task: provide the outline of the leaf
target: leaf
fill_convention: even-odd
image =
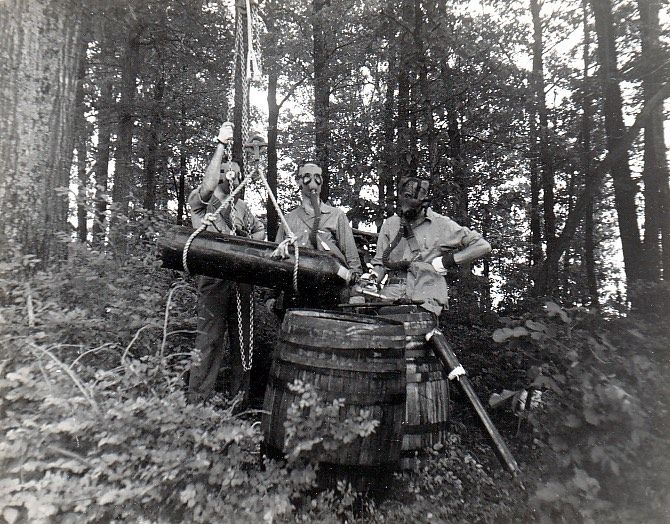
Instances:
[[[509,328],[499,328],[494,331],[494,332],[492,336],[493,340],[497,343],[501,343],[505,341],[509,338],[509,336],[506,332],[506,331],[510,331]]]
[[[540,332],[544,332],[546,330],[546,326],[544,324],[528,319],[525,323],[526,327],[534,331]]]
[[[558,436],[553,435],[549,437],[549,444],[552,450],[556,452],[563,452],[568,450],[568,445],[565,440]]]
[[[527,329],[523,327],[519,326],[518,326],[513,329],[513,336],[517,338],[520,337],[528,335],[529,333]]]
[[[597,493],[600,489],[600,485],[598,481],[594,478],[590,476],[583,470],[579,468],[575,468],[575,475],[572,480],[575,486],[581,490],[585,492],[591,492],[593,491]]]
[[[591,407],[586,407],[583,411],[584,419],[590,424],[596,426],[600,424],[600,417]]]
[[[563,420],[563,425],[564,425],[571,428],[577,428],[581,426],[582,425],[580,420],[575,414],[571,413],[568,413]]]
[[[566,489],[564,485],[560,483],[555,481],[548,482],[544,487],[537,490],[535,494],[535,498],[543,502],[556,502],[560,500],[566,493]]]
[[[559,305],[552,301],[547,301],[545,304],[548,314],[551,317],[558,315],[563,322],[567,323],[571,322],[567,314]]]
[[[2,517],[6,520],[8,524],[14,524],[18,518],[19,514],[18,510],[12,507],[6,507],[3,511]]]
[[[562,394],[562,391],[558,384],[553,378],[544,375],[540,375],[533,381],[532,385],[538,388],[543,388],[550,389],[558,394]]]

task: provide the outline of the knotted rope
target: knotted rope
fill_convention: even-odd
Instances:
[[[203,219],[201,224],[189,237],[185,244],[182,255],[182,262],[185,273],[190,276],[190,272],[187,261],[188,256],[188,252],[193,241],[200,233],[207,229],[208,226],[212,225],[216,218],[226,205],[231,204],[231,202],[238,193],[242,190],[246,183],[247,179],[244,179],[223,201],[216,211],[211,213],[207,213]]]

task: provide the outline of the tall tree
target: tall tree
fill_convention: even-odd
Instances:
[[[82,3],[77,0],[46,0],[39,2],[28,0],[12,0],[0,3],[0,51],[4,57],[0,64],[0,136],[0,205],[4,211],[0,215],[0,252],[7,254],[10,248],[39,256],[45,263],[62,255],[64,251],[59,247],[58,234],[67,232],[67,192],[58,192],[57,188],[67,188],[74,144],[73,120],[82,23]]]
[[[137,76],[140,64],[140,39],[145,27],[143,21],[134,18],[136,14],[132,13],[127,33],[127,38],[121,65],[121,99],[118,108],[118,139],[112,196],[116,213],[124,216],[128,214],[134,171],[133,140],[135,129],[137,86]],[[113,241],[123,251],[123,236],[116,235]]]
[[[546,255],[549,260],[555,245],[556,229],[556,220],[554,208],[554,169],[549,140],[548,110],[546,103],[544,68],[544,48],[540,0],[530,0],[530,7],[533,24],[533,69],[532,73],[533,99],[538,120],[538,139],[537,144],[539,151],[537,155],[539,159],[543,200],[544,233],[546,244]],[[546,266],[548,273],[544,280],[548,287],[542,292],[551,294],[555,289],[557,284],[557,266]]]
[[[316,160],[323,172],[323,184],[321,190],[321,199],[328,202],[330,189],[329,185],[330,145],[330,100],[331,86],[330,63],[330,51],[332,33],[329,29],[329,16],[330,0],[312,0],[313,55],[314,73],[314,116]]]
[[[643,173],[645,206],[644,223],[644,253],[647,279],[656,280],[660,279],[662,266],[664,279],[670,272],[670,242],[670,203],[668,189],[669,178],[663,125],[664,113],[660,111],[652,114],[644,132],[644,164]],[[661,86],[669,71],[667,65],[668,55],[661,46],[659,15],[661,0],[638,0],[641,42],[640,71],[642,79],[643,99],[647,102]]]
[[[617,63],[616,39],[611,0],[590,0],[593,9],[598,45],[599,70],[603,102],[607,148],[610,153],[616,150],[623,138],[625,131],[623,116],[623,104],[620,85],[620,74]],[[615,203],[622,246],[626,278],[629,286],[647,272],[641,269],[646,267],[645,261],[641,254],[640,234],[637,219],[637,209],[635,201],[637,189],[631,175],[628,152],[610,170],[613,181],[615,197]]]
[[[161,68],[154,87],[153,103],[150,109],[149,126],[147,132],[147,139],[144,172],[144,194],[143,207],[147,210],[153,211],[155,209],[157,188],[156,185],[159,156],[160,138],[160,130],[163,117],[163,100],[165,88],[165,75]]]
[[[592,159],[593,155],[591,142],[591,130],[593,126],[593,104],[591,90],[592,89],[589,75],[591,34],[589,27],[588,6],[587,0],[582,0],[582,21],[584,37],[583,46],[583,70],[581,106],[582,104],[581,137],[582,155],[581,168],[585,183],[587,197],[584,215],[584,261],[590,305],[598,307],[599,302],[595,258],[594,204],[594,197],[596,189],[593,185],[595,181],[592,171]]]
[[[75,100],[76,121],[75,130],[76,136],[75,145],[77,156],[77,183],[78,187],[77,196],[77,239],[84,244],[87,240],[88,231],[87,222],[88,217],[87,192],[88,179],[87,168],[87,158],[88,126],[86,118],[87,108],[85,97],[85,90],[84,86],[86,78],[87,61],[86,54],[88,43],[85,38],[82,38],[80,50],[80,57],[77,78],[77,84]]]

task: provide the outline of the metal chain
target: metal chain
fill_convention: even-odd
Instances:
[[[243,369],[246,373],[251,370],[253,362],[254,340],[254,304],[253,287],[250,294],[249,311],[250,316],[248,352],[245,352],[244,335],[242,312],[242,305],[239,287],[236,286],[237,315],[238,325],[239,344],[240,354]]]

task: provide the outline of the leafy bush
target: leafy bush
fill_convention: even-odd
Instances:
[[[493,336],[495,340],[518,350],[535,350],[539,363],[528,371],[533,387],[544,391],[543,408],[526,414],[533,427],[537,444],[543,447],[544,472],[530,501],[537,511],[553,520],[598,520],[609,513],[628,514],[635,521],[658,518],[670,502],[667,491],[670,466],[667,437],[668,388],[666,379],[668,370],[667,359],[668,333],[655,331],[641,319],[621,319],[605,322],[592,312],[581,309],[565,310],[552,302],[547,302],[545,318],[533,319],[530,315],[496,331]]]
[[[358,415],[342,420],[339,415],[345,404],[344,399],[336,399],[329,403],[322,400],[314,386],[296,379],[289,387],[292,392],[300,396],[298,401],[293,403],[287,410],[287,419],[284,424],[286,431],[284,445],[287,459],[290,464],[305,462],[318,464],[320,458],[325,454],[332,455],[343,445],[351,443],[355,438],[364,438],[372,434],[379,425],[379,421],[372,419],[370,410],[361,409]]]
[[[195,298],[192,286],[185,282],[170,287],[169,276],[149,257],[130,256],[121,263],[104,253],[82,249],[71,253],[73,263],[38,273],[30,257],[2,265],[0,325],[0,432],[5,436],[0,446],[0,515],[8,522],[91,522],[117,520],[128,521],[269,521],[300,512],[300,519],[332,520],[351,513],[352,490],[343,484],[334,492],[312,495],[316,467],[311,462],[319,445],[334,447],[373,430],[376,424],[363,414],[355,421],[336,422],[339,403],[324,404],[310,385],[296,385],[303,393],[287,422],[291,465],[261,459],[259,424],[249,414],[233,415],[233,403],[219,398],[207,405],[187,404],[181,385],[181,367],[174,364],[190,353]],[[308,417],[312,431],[307,431],[302,416]]]

